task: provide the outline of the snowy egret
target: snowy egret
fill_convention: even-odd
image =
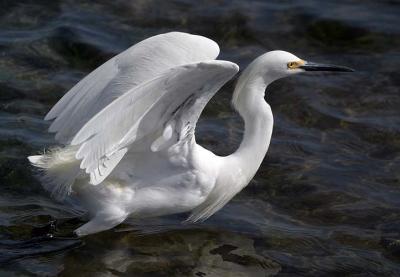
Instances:
[[[239,78],[232,99],[233,106],[244,120],[245,127],[243,139],[239,147],[233,154],[224,157],[216,155],[196,143],[194,132],[197,121],[206,104],[219,89],[240,70],[235,63],[215,59],[219,53],[219,47],[215,42],[205,37],[177,32],[171,32],[149,38],[135,45],[106,62],[75,85],[50,111],[44,119],[53,121],[49,129],[63,146],[39,155],[29,157],[30,162],[43,170],[41,176],[43,185],[56,199],[63,200],[71,194],[75,195],[87,210],[91,220],[74,231],[79,237],[112,228],[122,222],[129,216],[140,218],[187,212],[192,212],[186,221],[193,222],[205,220],[221,208],[248,184],[260,166],[270,144],[273,126],[273,117],[270,106],[264,99],[265,88],[273,81],[283,77],[307,71],[354,71],[348,67],[319,64],[307,62],[285,51],[271,51],[259,57],[251,63]]]

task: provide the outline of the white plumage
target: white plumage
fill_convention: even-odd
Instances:
[[[241,76],[235,89],[233,103],[245,121],[245,134],[239,149],[228,157],[220,157],[196,144],[194,132],[197,121],[204,107],[215,93],[239,71],[237,64],[226,61],[215,60],[219,53],[219,46],[205,37],[175,32],[155,36],[138,43],[105,63],[80,81],[50,111],[44,119],[53,121],[49,130],[64,147],[54,149],[42,155],[28,157],[32,164],[43,169],[42,179],[44,187],[57,199],[62,200],[71,193],[75,193],[91,216],[91,220],[75,231],[80,236],[110,229],[125,220],[127,216],[142,218],[191,211],[189,221],[204,220],[221,208],[251,180],[259,167],[267,151],[272,133],[273,119],[270,107],[264,100],[264,92],[267,85],[276,79],[305,70],[305,62],[284,51],[269,52],[255,60]],[[288,62],[298,62],[298,67],[289,67]]]

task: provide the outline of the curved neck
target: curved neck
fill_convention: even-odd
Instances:
[[[192,212],[191,219],[196,220],[207,218],[218,210],[247,185],[254,176],[261,164],[264,158],[269,146],[271,138],[273,125],[273,116],[269,105],[265,102],[264,97],[265,89],[270,82],[261,77],[266,74],[260,74],[259,67],[253,62],[243,73],[239,79],[235,89],[232,101],[236,109],[244,120],[245,128],[243,139],[238,149],[231,155],[224,157],[219,157],[221,161],[217,178],[215,185],[205,201]]]
[[[247,185],[250,180],[252,179],[259,168],[265,156],[269,146],[271,138],[273,126],[273,117],[271,109],[269,105],[264,99],[265,89],[271,80],[265,80],[259,72],[257,64],[251,64],[244,72],[239,79],[234,92],[233,101],[234,106],[243,119],[245,128],[242,142],[237,150],[227,158],[230,162],[225,164],[231,168],[235,168],[243,175],[239,177],[243,180],[238,185],[242,187]]]

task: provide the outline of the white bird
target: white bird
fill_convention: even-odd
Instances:
[[[62,200],[72,194],[77,197],[92,219],[74,231],[78,237],[110,229],[121,223],[129,216],[136,218],[152,217],[185,212],[191,212],[187,221],[193,222],[205,220],[221,208],[248,184],[258,170],[269,147],[273,126],[273,117],[270,106],[264,99],[265,88],[272,82],[280,78],[307,71],[353,71],[346,67],[308,63],[285,51],[271,51],[259,57],[251,63],[239,78],[232,99],[233,106],[244,120],[245,127],[243,139],[238,149],[232,154],[224,157],[216,155],[196,143],[194,131],[197,121],[206,104],[219,89],[240,70],[235,63],[215,59],[220,52],[217,43],[205,37],[177,32],[171,32],[149,38],[135,45],[106,62],[88,75],[70,90],[46,115],[45,120],[54,120],[48,130],[55,133],[56,140],[64,146],[40,155],[27,157],[33,165],[42,169],[42,184],[57,200]]]

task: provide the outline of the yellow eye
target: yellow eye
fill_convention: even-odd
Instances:
[[[297,60],[299,61],[288,62],[287,64],[287,68],[290,69],[296,69],[305,64],[305,61],[301,60]]]
[[[287,67],[290,69],[294,69],[298,67],[299,65],[299,63],[297,62],[289,62],[288,64],[287,62]]]

